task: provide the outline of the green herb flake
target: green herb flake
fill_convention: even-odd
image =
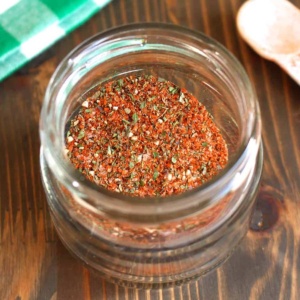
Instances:
[[[153,152],[153,157],[156,158],[159,156],[158,152]]]
[[[202,145],[203,147],[207,147],[208,145],[208,143],[207,142],[203,142]]]
[[[119,86],[122,87],[123,87],[124,81],[123,83],[123,79],[120,79],[117,81]]]
[[[179,124],[179,121],[177,120],[172,124],[173,126],[174,127]]]
[[[131,169],[135,166],[134,162],[132,161],[130,161],[129,166]]]
[[[112,153],[111,147],[109,146],[108,145],[107,154],[109,155],[113,154]]]
[[[141,109],[145,108],[146,104],[146,102],[144,100],[142,103],[141,101],[140,108]]]
[[[175,94],[180,90],[176,87],[169,87],[168,91],[169,89],[169,92],[173,95]]]
[[[134,98],[132,94],[128,93],[128,95],[131,99],[131,101],[134,101]]]
[[[128,120],[124,119],[122,119],[123,122],[127,124],[131,124],[130,123]]]
[[[144,180],[140,180],[140,185],[141,187],[145,186],[145,181]]]
[[[84,130],[81,130],[78,135],[78,139],[82,139],[85,135],[85,134]]]
[[[137,114],[138,113],[134,113],[132,116],[132,117],[134,124],[136,124],[139,118]]]
[[[174,162],[174,165],[177,161],[176,157],[174,155],[171,160],[173,164]]]
[[[159,174],[159,173],[156,169],[153,174],[153,179],[156,180],[158,178]]]
[[[154,96],[149,97],[148,100],[149,102],[150,100],[150,102],[156,98],[155,94]]]
[[[88,113],[92,112],[92,109],[86,109],[85,112]]]

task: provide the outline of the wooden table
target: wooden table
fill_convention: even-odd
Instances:
[[[238,36],[235,24],[235,15],[243,0],[115,0],[83,26],[58,43],[24,68],[0,84],[0,299],[53,299],[65,300],[74,299],[149,299],[202,299],[207,300],[224,299],[237,300],[252,299],[275,300],[300,299],[300,115],[300,88],[274,64],[259,57]],[[262,113],[265,156],[264,171],[261,190],[258,199],[258,203],[249,232],[239,248],[223,266],[197,281],[184,286],[163,290],[129,290],[104,281],[91,273],[69,254],[59,241],[49,217],[45,196],[41,184],[39,166],[39,146],[38,123],[43,96],[50,77],[57,65],[70,50],[91,35],[116,25],[142,21],[155,21],[176,23],[202,31],[225,45],[244,65],[257,91]],[[294,0],[293,2],[300,7],[300,0]]]

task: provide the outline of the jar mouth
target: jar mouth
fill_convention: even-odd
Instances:
[[[85,41],[77,47],[60,63],[51,79],[46,92],[40,120],[40,134],[42,147],[45,158],[52,172],[57,176],[59,180],[93,207],[103,206],[109,210],[118,209],[121,204],[125,214],[142,211],[145,213],[145,204],[147,207],[147,213],[163,213],[194,208],[205,208],[217,202],[225,196],[234,186],[238,186],[243,175],[240,170],[248,161],[256,158],[259,149],[261,128],[260,113],[255,93],[243,68],[234,56],[219,43],[199,32],[175,25],[159,23],[139,23],[114,28],[96,35]],[[230,76],[226,78],[228,86],[231,84],[230,79],[236,80],[230,87],[243,96],[245,119],[242,136],[239,147],[224,169],[212,179],[200,186],[179,194],[161,197],[137,197],[109,191],[84,178],[82,174],[73,167],[63,154],[64,138],[64,131],[61,127],[66,125],[66,117],[62,110],[64,100],[71,92],[74,84],[78,82],[80,75],[84,76],[89,72],[93,70],[94,64],[100,64],[108,59],[113,59],[134,47],[134,51],[150,51],[160,46],[164,46],[165,51],[172,51],[176,46],[183,55],[189,51],[198,55],[207,55],[211,53],[216,60],[216,76],[222,77],[226,71]],[[174,43],[174,47],[162,43],[168,36]],[[157,43],[150,42],[149,31],[152,39],[157,35]],[[205,48],[197,48],[198,44],[205,45]],[[225,71],[224,62],[229,66]],[[108,53],[115,55],[108,58]],[[180,48],[181,43],[185,45]]]

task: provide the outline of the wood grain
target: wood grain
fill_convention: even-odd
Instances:
[[[243,0],[115,0],[84,25],[59,42],[46,52],[0,84],[0,299],[55,299],[59,300],[72,299],[102,299],[137,300],[172,299],[237,300],[252,299],[275,300],[300,299],[300,117],[300,88],[274,64],[259,57],[238,36],[235,24],[235,16]],[[252,221],[252,229],[235,253],[222,267],[197,281],[184,286],[161,290],[131,290],[106,282],[85,268],[71,256],[58,240],[50,219],[40,179],[38,122],[43,96],[50,77],[58,64],[71,49],[90,36],[105,29],[122,24],[146,21],[169,22],[189,27],[203,32],[221,42],[241,61],[257,91],[263,120],[263,134],[265,155],[262,187],[258,199],[258,205]],[[294,4],[300,7],[300,0],[294,0]]]

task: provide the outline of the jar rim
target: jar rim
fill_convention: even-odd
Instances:
[[[170,209],[170,202],[173,210],[185,207],[189,198],[189,206],[206,207],[212,204],[211,195],[215,194],[214,191],[224,194],[227,190],[226,184],[229,184],[240,165],[254,153],[258,152],[260,141],[261,128],[260,113],[256,96],[249,79],[242,66],[234,56],[222,45],[218,42],[200,32],[192,30],[188,28],[176,25],[163,23],[135,23],[127,25],[113,28],[95,35],[84,41],[68,54],[59,65],[52,76],[47,88],[42,109],[40,123],[40,132],[41,142],[46,159],[52,171],[55,171],[59,179],[70,187],[70,189],[82,195],[85,194],[100,202],[102,197],[96,197],[104,194],[115,200],[104,206],[117,209],[120,204],[128,206],[128,210],[139,210],[141,205],[147,205],[147,209],[157,212],[163,208]],[[97,42],[97,46],[115,39],[123,35],[136,32],[142,33],[147,37],[147,30],[154,30],[167,32],[176,34],[186,40],[187,37],[193,40],[197,40],[209,45],[218,51],[222,57],[226,58],[238,72],[240,76],[239,80],[243,83],[243,87],[248,93],[247,101],[251,103],[253,118],[248,120],[248,135],[237,151],[236,159],[228,163],[224,169],[217,175],[206,183],[190,190],[179,194],[163,197],[142,197],[131,196],[116,192],[112,192],[100,187],[86,179],[65,160],[60,150],[56,146],[53,141],[53,134],[59,134],[52,125],[50,120],[54,113],[51,106],[51,101],[54,91],[58,92],[61,87],[58,82],[63,79],[66,73],[66,67],[80,55],[83,51],[87,49],[95,42]],[[225,175],[229,181],[224,181]],[[253,137],[256,142],[253,144]]]

